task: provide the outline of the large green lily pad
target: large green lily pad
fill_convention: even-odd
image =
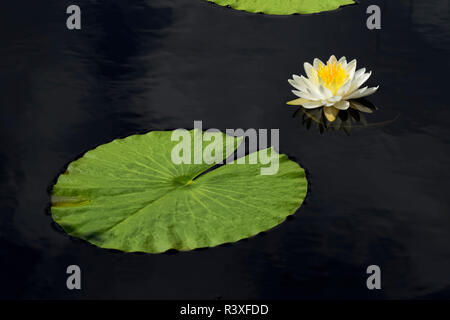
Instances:
[[[304,14],[316,13],[326,11],[334,10],[344,5],[354,4],[356,2],[352,0],[206,0],[224,6],[229,6],[237,10],[241,10],[254,13],[261,13],[277,15]]]
[[[215,164],[174,164],[171,159],[172,150],[179,142],[171,140],[172,131],[155,131],[148,133],[115,140],[89,151],[76,161],[70,163],[65,173],[61,174],[53,188],[51,212],[54,220],[70,235],[84,239],[100,247],[132,252],[160,253],[170,249],[183,250],[214,246],[250,237],[278,225],[299,208],[306,196],[307,184],[304,170],[296,163],[270,149],[279,158],[279,171],[273,175],[261,175],[261,168],[269,166],[261,164],[248,164],[248,155],[245,164],[232,163],[224,164],[207,172]],[[221,134],[223,138],[227,137],[231,152],[223,148],[223,153],[217,151],[217,158],[224,159],[231,154],[242,140]],[[200,130],[187,131],[193,141],[195,134],[203,134]],[[203,142],[203,151],[212,142]],[[191,150],[194,154],[194,142]]]

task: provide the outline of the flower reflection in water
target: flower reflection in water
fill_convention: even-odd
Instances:
[[[349,135],[352,128],[358,128],[380,126],[388,124],[396,120],[398,116],[391,120],[373,123],[368,123],[366,119],[366,115],[369,114],[378,109],[376,106],[366,99],[357,99],[353,100],[350,100],[350,107],[346,110],[340,110],[334,121],[329,121],[325,115],[323,108],[307,109],[301,106],[294,112],[293,117],[302,117],[302,124],[308,129],[315,128],[322,134],[328,131],[333,131],[342,130]]]

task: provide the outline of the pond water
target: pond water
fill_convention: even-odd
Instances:
[[[242,299],[331,299],[450,298],[450,202],[447,189],[450,176],[448,79],[450,46],[450,3],[444,0],[365,1],[332,12],[303,16],[276,17],[235,11],[199,0],[105,1],[77,0],[82,12],[82,31],[66,30],[66,8],[71,2],[53,0],[44,2],[30,1],[25,11],[22,3],[9,1],[6,10],[0,10],[0,137],[0,277],[2,298],[63,299],[123,298],[128,299]],[[68,236],[54,224],[49,213],[49,189],[67,164],[88,150],[117,138],[148,131],[193,127],[193,120],[201,120],[206,128],[280,128],[280,150],[300,163],[308,172],[310,192],[305,203],[291,219],[264,234],[232,244],[189,252],[158,254],[128,254],[102,249]],[[382,123],[366,128],[356,128],[348,135],[341,131],[321,133],[302,127],[301,118],[292,118],[294,109],[284,103],[294,98],[287,80],[293,73],[301,74],[303,62],[332,55],[358,59],[359,66],[374,70],[368,85],[381,85],[380,90],[368,99],[380,109],[367,117],[368,123]],[[375,3],[382,8],[382,30],[372,32],[366,28],[366,7]],[[66,267],[73,263],[82,268],[82,291],[69,291],[66,287]],[[366,287],[366,267],[373,264],[379,265],[382,273],[382,290],[369,291]]]

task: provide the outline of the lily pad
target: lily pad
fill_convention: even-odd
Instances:
[[[237,10],[241,10],[254,13],[261,13],[277,15],[304,14],[316,13],[338,9],[341,6],[356,3],[352,0],[206,0],[222,6],[229,6]]]
[[[68,166],[66,172],[60,175],[52,190],[52,217],[67,233],[103,248],[110,248],[128,252],[160,253],[172,249],[183,251],[238,241],[275,227],[298,209],[306,196],[307,184],[304,170],[296,163],[270,149],[259,151],[257,155],[265,151],[273,152],[279,161],[278,173],[271,175],[261,175],[261,168],[269,166],[260,163],[250,164],[248,154],[244,165],[235,161],[218,166],[214,164],[174,164],[171,158],[172,150],[179,142],[171,141],[172,131],[155,131],[148,133],[115,140],[89,151]],[[217,155],[217,159],[225,159],[233,153],[243,139],[221,135],[228,143]],[[187,131],[193,142],[196,134],[203,134],[200,130]],[[214,142],[203,142],[203,151]],[[192,142],[191,147],[192,154],[196,150]]]

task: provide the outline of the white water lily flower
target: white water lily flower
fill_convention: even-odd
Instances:
[[[307,109],[311,109],[323,107],[324,113],[327,119],[331,122],[335,120],[340,110],[346,110],[350,107],[360,110],[356,103],[352,103],[351,99],[358,99],[372,94],[377,91],[378,87],[367,87],[360,88],[360,86],[366,82],[370,76],[371,72],[366,73],[366,68],[356,70],[357,61],[355,59],[347,63],[345,56],[338,60],[333,54],[325,65],[320,59],[314,59],[313,65],[305,62],[304,67],[307,77],[294,75],[292,79],[287,80],[296,90],[291,91],[300,98],[288,102],[289,105],[300,105]]]

